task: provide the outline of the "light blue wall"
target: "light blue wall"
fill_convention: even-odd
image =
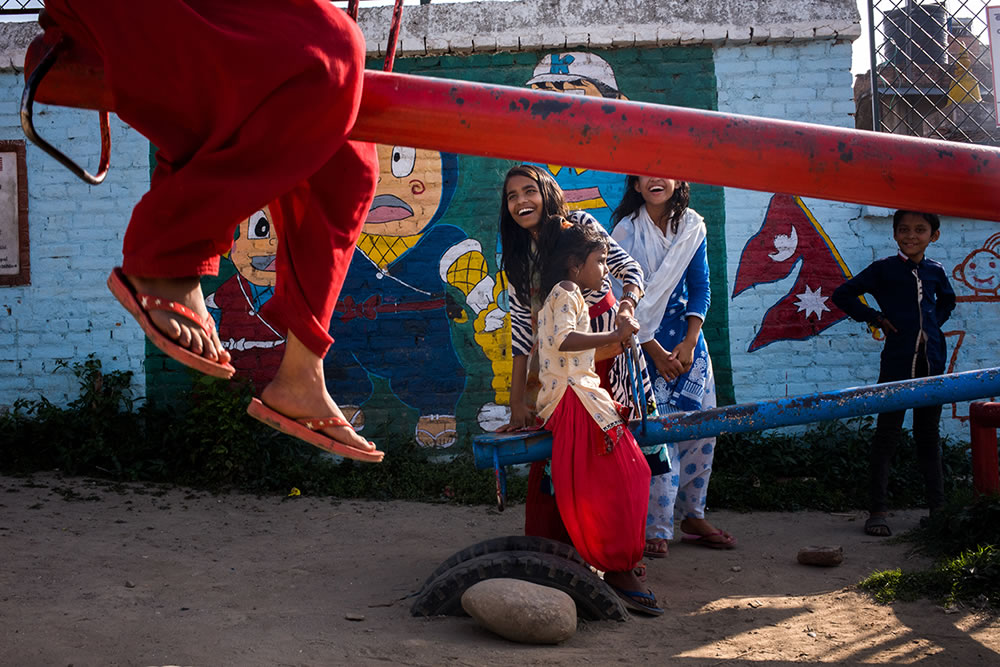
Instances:
[[[788,276],[771,283],[761,283],[729,299],[730,338],[736,399],[740,403],[871,384],[876,382],[882,345],[864,325],[846,318],[805,340],[779,340],[751,352],[748,348],[761,329],[765,313],[792,291],[799,276],[811,268],[801,260]],[[854,128],[850,44],[829,40],[768,46],[750,45],[719,48],[714,52],[720,111]],[[960,300],[952,319],[944,325],[949,357],[955,372],[998,366],[995,331],[1000,323],[1000,246],[1000,239],[990,240],[1000,229],[997,223],[945,217],[940,241],[930,246],[927,256],[942,263]],[[875,260],[896,253],[891,228],[891,210],[807,198],[803,202],[827,236],[841,264],[853,275]],[[772,194],[726,188],[726,222],[729,285],[734,286],[743,247],[763,226]],[[980,275],[995,260],[993,291],[973,289],[969,276],[964,282],[952,273],[972,254],[978,252]],[[945,405],[942,416],[942,433],[968,440],[968,404]],[[788,234],[787,226],[776,231]]]
[[[110,269],[121,262],[121,240],[131,209],[149,186],[149,145],[143,137],[112,118],[112,170],[105,185],[89,187],[29,142],[27,149],[31,282],[28,286],[0,287],[0,408],[11,405],[18,398],[36,399],[41,396],[60,404],[77,396],[77,382],[70,372],[58,369],[58,360],[75,361],[94,353],[108,369],[128,369],[136,373],[136,387],[144,387],[145,344],[140,329],[109,294],[105,282]],[[36,127],[42,136],[94,170],[99,154],[98,113],[40,106],[36,108]],[[0,73],[0,139],[24,139],[17,114],[23,83],[20,75],[9,71]]]

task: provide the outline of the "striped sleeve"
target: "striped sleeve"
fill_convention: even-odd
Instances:
[[[534,339],[534,334],[532,327],[530,308],[522,304],[513,285],[509,281],[507,285],[510,317],[511,321],[512,355],[529,355]]]
[[[575,211],[570,216],[570,220],[578,224],[590,224],[596,227],[604,236],[608,244],[608,256],[607,263],[610,274],[623,284],[634,284],[644,291],[644,279],[643,272],[638,262],[631,257],[593,216],[583,211]]]

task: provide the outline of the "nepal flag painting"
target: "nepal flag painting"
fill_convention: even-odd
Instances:
[[[778,340],[802,340],[816,335],[847,316],[830,300],[833,290],[852,276],[833,243],[800,197],[776,193],[771,199],[761,228],[746,244],[742,252],[736,275],[733,298],[750,288],[784,279],[792,273],[796,266],[801,265],[798,277],[792,289],[766,311],[755,337],[747,348],[750,353]]]

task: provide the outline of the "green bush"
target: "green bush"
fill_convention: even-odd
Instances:
[[[62,409],[43,399],[36,401],[19,400],[0,420],[0,471],[10,474],[55,469],[74,475],[106,476],[118,480],[174,483],[198,488],[233,489],[256,493],[286,493],[294,486],[305,494],[488,504],[496,501],[493,471],[475,471],[470,453],[460,454],[446,462],[431,464],[415,443],[383,443],[391,453],[382,464],[372,465],[337,459],[296,440],[280,434],[246,415],[245,408],[253,393],[247,383],[221,381],[202,376],[195,380],[184,410],[148,402],[136,409],[131,393],[131,372],[102,372],[100,360],[91,359],[67,367],[80,379],[80,397]],[[508,491],[512,499],[524,498],[525,480],[511,475]]]
[[[0,472],[22,472],[57,468],[71,474],[102,475],[125,481],[139,480],[180,484],[201,488],[230,488],[259,493],[286,492],[293,485],[305,493],[353,497],[420,500],[453,499],[460,502],[493,503],[495,485],[492,471],[475,471],[470,452],[459,453],[446,462],[428,463],[425,452],[411,442],[380,442],[389,454],[383,463],[375,465],[336,460],[314,448],[279,434],[247,416],[244,410],[252,394],[249,384],[196,377],[182,408],[147,401],[137,408],[131,393],[132,373],[119,371],[103,372],[100,361],[93,358],[65,367],[78,376],[81,395],[63,409],[45,400],[16,402],[12,410],[0,416]],[[800,434],[762,433],[719,437],[709,497],[711,507],[743,510],[843,510],[865,506],[867,496],[868,446],[873,430],[871,417],[820,424]],[[923,500],[923,482],[915,467],[912,443],[906,435],[899,448],[890,483],[891,500],[896,507],[919,505]],[[946,479],[953,485],[967,483],[970,467],[965,451],[957,446],[945,447]],[[513,502],[523,501],[526,488],[525,476],[508,474],[508,499]]]
[[[868,497],[870,443],[874,432],[874,417],[867,416],[843,421],[822,422],[799,434],[763,432],[720,436],[716,447],[709,499],[711,506],[742,510],[768,510],[783,511],[805,509],[832,511],[852,509],[866,506]],[[915,451],[911,435],[905,432],[897,448],[889,483],[890,504],[894,507],[914,507],[924,504],[924,482],[916,466]],[[968,483],[972,469],[965,448],[943,439],[943,462],[947,493]]]

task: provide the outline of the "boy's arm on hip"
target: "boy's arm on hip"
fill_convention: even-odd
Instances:
[[[846,281],[835,290],[832,295],[832,302],[854,320],[877,325],[883,319],[880,312],[862,303],[859,298],[863,294],[875,292],[877,281],[875,265],[871,265],[856,276]]]

